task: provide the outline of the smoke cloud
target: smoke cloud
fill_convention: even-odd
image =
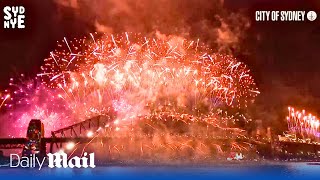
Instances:
[[[71,12],[83,22],[98,32],[109,33],[116,33],[127,32],[142,33],[146,35],[158,32],[169,35],[175,35],[190,39],[200,39],[200,41],[208,45],[218,52],[230,54],[235,51],[239,51],[241,41],[246,38],[246,32],[250,26],[250,22],[243,12],[233,12],[224,7],[224,0],[187,0],[189,1],[179,0],[174,1],[168,0],[125,0],[121,1],[115,0],[55,0],[60,13],[64,13]]]

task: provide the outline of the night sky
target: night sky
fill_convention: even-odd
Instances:
[[[280,3],[272,0],[244,0],[226,0],[223,4],[219,1],[201,0],[178,0],[174,1],[164,0],[145,1],[141,0],[132,2],[111,0],[111,1],[93,0],[81,1],[55,0],[37,0],[19,1],[1,0],[0,5],[1,10],[6,5],[24,5],[26,9],[26,29],[21,30],[3,29],[2,24],[0,30],[0,89],[4,90],[7,86],[10,77],[15,77],[22,73],[31,78],[38,72],[43,61],[56,46],[56,42],[64,37],[70,39],[74,37],[81,38],[91,32],[102,31],[116,33],[127,31],[150,34],[156,31],[166,34],[180,35],[190,39],[199,38],[214,50],[232,54],[249,66],[261,93],[253,107],[257,118],[263,119],[266,124],[278,124],[284,122],[284,114],[288,105],[305,108],[320,116],[320,1],[316,0],[312,1],[286,0]],[[313,22],[254,22],[254,15],[256,10],[312,10],[318,12],[318,19]],[[225,22],[230,30],[236,38],[228,41],[226,46],[217,41],[216,30],[222,27],[222,22]],[[0,21],[3,22],[2,15]]]

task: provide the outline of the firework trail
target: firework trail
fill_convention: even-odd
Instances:
[[[0,108],[3,106],[6,101],[6,100],[10,98],[10,95],[9,94],[7,95],[6,96],[1,98],[2,101],[0,105]],[[5,103],[5,105],[6,105],[6,104]]]
[[[33,84],[18,83],[17,90],[10,92],[19,98],[12,101],[14,105],[19,104],[28,104],[28,110],[22,110],[17,125],[22,128],[27,126],[27,122],[32,118],[39,118],[44,120],[46,128],[51,125],[51,129],[57,129],[61,126],[65,126],[98,115],[106,115],[115,114],[118,121],[130,123],[138,117],[156,116],[163,113],[173,114],[188,114],[195,118],[200,117],[201,120],[215,109],[225,106],[245,108],[259,93],[248,68],[242,63],[232,57],[218,54],[208,54],[211,50],[196,41],[190,41],[177,37],[161,37],[149,38],[133,34],[125,33],[120,35],[103,35],[91,34],[83,39],[63,40],[44,62],[38,77],[42,81],[35,79]]]

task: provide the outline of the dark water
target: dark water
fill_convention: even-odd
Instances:
[[[191,179],[195,180],[206,179],[214,179],[221,178],[221,180],[230,179],[253,179],[262,180],[264,179],[269,180],[282,179],[280,180],[289,179],[311,179],[320,180],[320,165],[309,165],[306,163],[278,163],[280,164],[264,165],[253,165],[235,164],[213,165],[209,167],[167,166],[140,166],[136,167],[132,166],[119,166],[97,167],[93,169],[54,169],[44,168],[39,171],[38,169],[29,169],[0,167],[0,180],[5,179],[24,179],[28,176],[28,179],[43,179],[47,180],[52,179],[73,179],[77,180],[84,179],[100,179],[119,180],[126,179],[155,180],[159,179],[163,180],[174,179]]]

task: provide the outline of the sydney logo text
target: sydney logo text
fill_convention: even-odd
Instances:
[[[19,29],[24,29],[25,27],[25,8],[22,6],[6,6],[3,8],[4,16],[4,28],[7,29],[11,28],[12,29],[18,28]]]

